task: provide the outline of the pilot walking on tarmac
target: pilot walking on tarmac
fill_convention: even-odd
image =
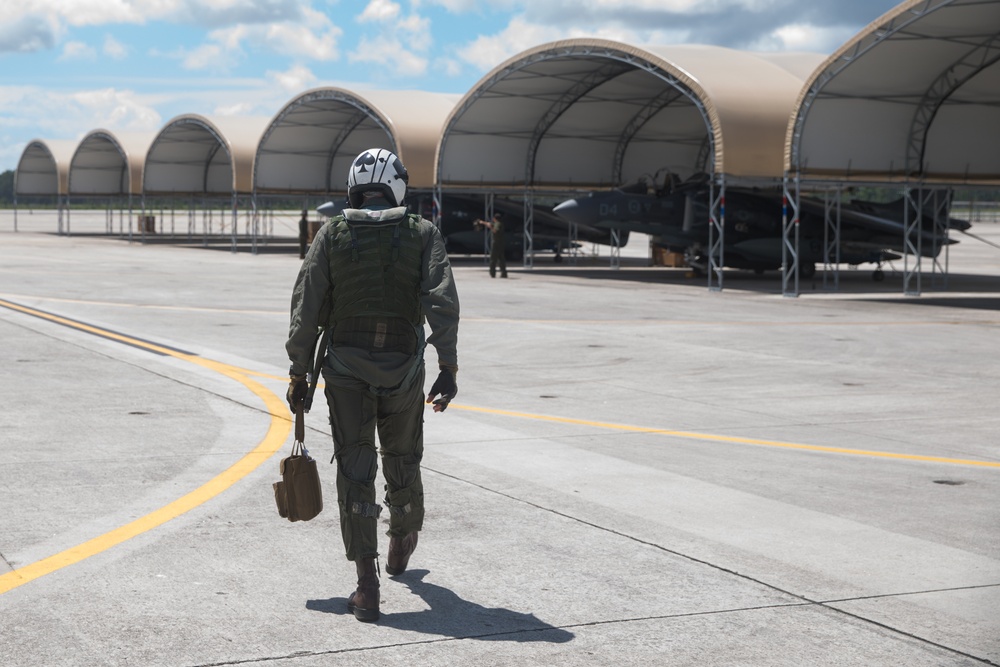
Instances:
[[[376,501],[375,481],[380,453],[386,485],[384,501],[389,513],[387,573],[395,576],[405,571],[424,521],[424,498],[420,467],[423,452],[424,352],[427,342],[437,350],[439,373],[425,400],[442,413],[457,393],[457,342],[459,301],[443,239],[436,226],[402,206],[409,176],[395,153],[374,147],[361,153],[351,165],[348,177],[348,207],[319,230],[299,271],[292,297],[289,337],[285,347],[291,362],[288,402],[293,411],[306,398],[314,346],[320,329],[330,329],[323,370],[337,467],[337,488],[341,530],[347,558],[356,564],[358,583],[346,605],[359,621],[376,621],[380,614],[377,525],[382,508]],[[425,341],[424,320],[432,331]],[[375,429],[382,449],[376,451]]]
[[[498,265],[501,273],[501,278],[507,278],[507,271],[505,255],[505,248],[504,229],[501,212],[495,212],[492,217],[492,221],[476,220],[476,224],[481,225],[490,230],[491,234],[490,270],[490,276],[495,278]]]

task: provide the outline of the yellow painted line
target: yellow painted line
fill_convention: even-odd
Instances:
[[[850,455],[903,460],[920,461],[958,465],[996,468],[1000,469],[1000,462],[986,461],[899,453],[815,445],[711,434],[655,428],[569,418],[460,405],[452,403],[449,407],[460,410],[542,421],[585,426],[620,431],[655,434],[688,439],[722,442]]]
[[[0,300],[2,306],[75,328],[181,359],[222,374],[241,383],[262,400],[271,418],[268,431],[258,445],[229,468],[188,494],[132,522],[54,555],[4,574],[0,576],[0,595],[36,579],[100,553],[172,520],[217,496],[251,473],[283,446],[291,432],[291,422],[285,403],[273,392],[246,376],[247,372],[234,366],[184,353],[119,334]]]
[[[936,326],[951,326],[997,324],[1000,320],[995,318],[894,321],[833,320],[788,322],[768,320],[682,320],[667,318],[648,318],[629,320],[568,319],[541,319],[474,317],[463,317],[463,322],[529,324],[622,325],[715,326],[729,327],[740,326],[774,328],[808,327],[827,326],[833,327]],[[157,310],[287,316],[287,311],[251,309],[232,309],[133,303],[48,297],[23,294],[0,293],[1,298],[30,299],[48,302]]]
[[[192,355],[0,299],[0,306],[161,354],[184,360],[222,374],[241,383],[263,400],[271,417],[271,424],[263,440],[252,450],[230,467],[197,489],[161,508],[130,523],[44,559],[4,574],[0,576],[0,595],[36,579],[89,558],[172,520],[215,497],[252,472],[282,447],[290,434],[291,424],[284,402],[274,393],[247,376],[252,375],[276,379],[284,379]],[[451,404],[453,409],[519,418],[692,439],[885,458],[1000,468],[1000,463],[823,446],[653,428]]]
[[[249,309],[235,309],[169,305],[147,304],[120,302],[49,297],[22,294],[2,293],[0,297],[18,299],[32,299],[41,301],[61,303],[71,303],[87,305],[96,305],[112,307],[120,307],[159,310],[165,310],[191,312],[230,313],[244,314],[275,315],[287,316],[289,311]]]

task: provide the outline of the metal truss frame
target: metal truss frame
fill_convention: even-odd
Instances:
[[[721,174],[718,178],[718,197],[715,191],[715,181],[710,181],[709,194],[709,244],[707,277],[709,291],[721,291],[723,286],[725,220],[725,190],[726,184],[725,175]]]
[[[797,297],[799,293],[799,257],[800,225],[799,221],[800,201],[800,182],[798,176],[790,183],[786,175],[783,184],[782,224],[782,295],[788,297]]]
[[[824,289],[831,289],[835,291],[839,288],[839,279],[841,232],[841,188],[833,190],[828,189],[824,193],[824,262],[823,285]]]

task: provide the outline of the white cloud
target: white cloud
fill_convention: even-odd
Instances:
[[[249,101],[242,101],[231,104],[219,106],[213,110],[213,115],[222,116],[235,116],[254,115],[257,105]]]
[[[237,54],[233,51],[228,50],[219,44],[204,44],[192,50],[183,50],[179,52],[182,66],[189,70],[205,70],[217,73],[223,73],[228,71],[237,63]]]
[[[86,115],[101,121],[91,124],[94,126],[136,131],[157,129],[161,121],[159,113],[153,108],[144,103],[141,97],[130,91],[123,91],[109,88],[95,91],[84,91],[73,94],[72,98]]]
[[[96,50],[92,47],[82,42],[75,41],[71,41],[64,44],[62,53],[57,60],[63,61],[82,60],[93,60],[97,58]]]
[[[309,20],[301,23],[279,22],[267,24],[243,24],[211,31],[208,36],[209,41],[195,49],[178,51],[172,56],[181,58],[184,68],[191,69],[224,72],[231,70],[245,56],[246,50],[263,50],[303,60],[331,61],[339,58],[338,41],[343,30],[332,24],[326,15],[309,10],[306,14]]]
[[[128,131],[153,131],[159,128],[162,121],[160,115],[144,97],[131,91],[112,88],[72,92],[68,93],[31,86],[11,87],[0,87],[0,127],[32,129],[35,135],[50,138],[80,137],[97,127]]]
[[[367,22],[371,21],[380,22],[390,21],[398,17],[401,11],[401,6],[397,3],[387,0],[371,0],[358,18],[358,22]]]
[[[396,39],[382,35],[374,38],[362,37],[359,41],[356,49],[348,56],[351,63],[367,63],[381,66],[384,70],[384,74],[391,76],[420,76],[426,73],[428,66],[428,59],[414,52],[402,47]]]
[[[430,20],[416,13],[401,17],[398,12],[390,12],[389,6],[400,7],[386,0],[372,0],[358,20],[368,22],[365,16],[376,4],[381,12],[376,29],[360,35],[356,46],[348,56],[349,62],[379,65],[374,78],[389,78],[423,76],[428,72],[429,59],[426,55],[433,43]],[[414,7],[420,3],[413,2]]]
[[[128,48],[109,34],[105,36],[105,38],[102,50],[105,55],[114,59],[119,60],[124,59],[128,54]]]
[[[275,83],[282,89],[291,93],[297,93],[306,89],[318,79],[307,67],[300,65],[296,65],[284,72],[278,72],[270,71],[266,72],[267,79]]]
[[[51,17],[63,24],[75,26],[87,26],[129,23],[140,24],[155,21],[164,21],[214,27],[244,23],[264,23],[282,20],[301,20],[311,0],[22,0],[20,11],[21,16]]]
[[[310,12],[312,19],[301,23],[277,23],[258,27],[263,34],[263,43],[276,53],[321,61],[331,61],[339,58],[338,42],[343,31],[332,23],[326,15],[318,12]]]
[[[4,12],[12,12],[0,22],[0,53],[7,52],[27,53],[45,50],[53,48],[60,38],[63,31],[60,22],[54,17],[42,14],[29,14],[22,9],[20,13],[7,5]]]
[[[20,0],[11,8],[11,0],[3,0],[5,17],[0,23],[0,52],[31,52],[54,48],[70,26],[82,26],[124,24],[144,24],[158,21],[214,28],[209,40],[219,41],[232,31],[238,41],[259,40],[260,47],[282,54],[294,54],[321,60],[336,59],[336,43],[341,31],[325,13],[312,9],[313,0]],[[198,56],[208,52],[195,50],[199,53],[190,59],[185,52],[186,68],[206,67],[196,64]],[[122,50],[106,43],[104,52],[111,57],[121,57]]]
[[[853,29],[841,27],[835,28],[819,27],[807,24],[793,24],[780,27],[748,47],[750,50],[771,51],[807,51],[832,52],[838,48],[857,32]]]
[[[530,23],[519,17],[515,17],[501,33],[490,36],[481,36],[457,51],[459,58],[480,70],[487,71],[503,62],[515,54],[542,43],[562,39],[568,36],[565,30],[561,28]]]

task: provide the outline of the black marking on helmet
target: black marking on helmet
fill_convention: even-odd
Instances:
[[[397,156],[394,161],[393,165],[396,171],[396,176],[401,179],[404,183],[408,183],[408,173],[400,159]]]
[[[368,173],[367,167],[376,164],[376,159],[374,155],[372,155],[370,151],[367,151],[358,157],[355,163],[355,167],[360,167],[359,172],[362,173]]]
[[[373,174],[373,181],[382,182],[382,178],[385,172],[386,166],[388,165],[388,161],[382,156],[383,149],[379,149],[379,155],[378,162],[381,162],[381,171],[378,177],[376,179]]]

